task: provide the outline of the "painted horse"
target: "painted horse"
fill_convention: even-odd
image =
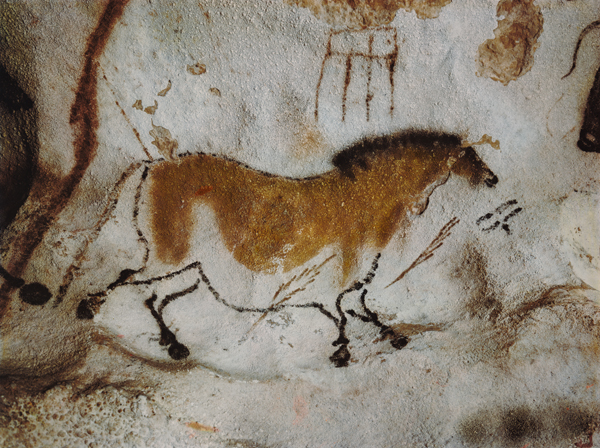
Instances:
[[[350,356],[345,330],[348,315],[376,325],[395,348],[401,349],[409,342],[405,336],[394,334],[365,303],[366,287],[373,279],[378,267],[379,253],[397,232],[407,230],[410,215],[423,213],[434,189],[446,182],[451,173],[464,178],[473,186],[484,184],[492,188],[498,179],[471,147],[463,147],[459,136],[426,131],[409,131],[385,136],[365,139],[337,153],[332,159],[333,169],[317,176],[298,179],[284,177],[258,171],[228,158],[200,153],[184,155],[175,160],[163,160],[141,164],[132,215],[132,220],[145,253],[137,269],[124,269],[110,285],[80,302],[77,312],[78,318],[92,318],[109,293],[124,286],[155,285],[194,270],[196,281],[190,287],[166,296],[160,302],[155,292],[145,302],[160,327],[160,345],[167,346],[171,359],[184,359],[190,354],[188,348],[179,342],[162,319],[165,306],[203,286],[220,303],[240,313],[255,313],[261,317],[289,308],[311,308],[323,314],[335,324],[339,336],[332,344],[339,347],[329,359],[337,366],[347,366]],[[214,258],[212,251],[202,255],[200,249],[207,240],[199,228],[210,228],[225,249],[220,254],[230,254],[232,273],[240,269],[263,276],[282,274],[308,266],[327,248],[333,250],[332,258],[338,260],[338,293],[332,304],[319,301],[290,302],[288,295],[275,293],[272,302],[260,306],[233,301],[217,290],[206,271],[206,257]],[[344,311],[344,299],[353,292],[360,293],[361,313]],[[362,258],[369,252],[376,254],[365,275],[360,275]],[[309,277],[316,264],[291,278]]]

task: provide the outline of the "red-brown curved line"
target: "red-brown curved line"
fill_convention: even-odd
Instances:
[[[74,134],[74,153],[75,165],[67,175],[58,182],[56,187],[44,206],[44,211],[39,213],[29,224],[27,229],[15,240],[12,251],[13,255],[8,264],[7,269],[13,276],[21,277],[34,251],[41,241],[55,219],[67,204],[73,192],[96,155],[98,144],[96,133],[98,127],[97,76],[98,58],[102,55],[114,26],[122,14],[129,0],[110,0],[107,5],[93,33],[88,37],[84,59],[84,66],[79,82],[74,102],[71,108],[70,121]],[[0,321],[4,317],[9,301],[9,295],[14,288],[6,283],[0,289]]]

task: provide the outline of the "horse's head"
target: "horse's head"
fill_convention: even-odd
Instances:
[[[456,158],[449,161],[452,163],[451,172],[468,180],[471,185],[476,186],[480,185],[483,183],[489,187],[494,187],[498,181],[497,177],[479,157],[472,147],[466,147],[458,149]]]
[[[467,179],[471,185],[477,186],[483,183],[492,188],[498,180],[494,174],[479,157],[472,147],[463,147],[460,136],[438,132],[409,130],[399,133],[383,136],[366,138],[343,150],[333,158],[333,163],[346,177],[355,180],[357,175],[364,171],[378,171],[393,164],[398,167],[398,174],[406,178],[412,187],[420,188],[432,182],[439,183],[440,179],[446,179],[451,172]],[[403,188],[408,187],[403,182]]]

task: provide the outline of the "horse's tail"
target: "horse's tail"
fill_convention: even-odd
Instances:
[[[80,270],[82,264],[89,247],[96,241],[105,225],[109,221],[119,202],[123,191],[128,182],[133,177],[136,172],[142,172],[142,178],[149,168],[149,162],[144,161],[142,162],[134,162],[124,171],[109,193],[105,207],[95,224],[93,225],[91,234],[87,237],[78,250],[74,257],[74,262],[70,265],[65,274],[61,285],[57,294],[54,306],[58,306],[62,302],[68,291],[74,279],[75,273]],[[136,231],[138,231],[136,208],[139,210],[139,195],[144,182],[141,180],[137,187],[134,209],[134,213],[135,217],[133,221]],[[145,261],[147,261],[147,252],[145,256]],[[139,236],[141,232],[137,232]]]

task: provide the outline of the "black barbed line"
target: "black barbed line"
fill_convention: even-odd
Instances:
[[[412,263],[409,267],[402,271],[398,277],[385,287],[386,289],[402,279],[410,271],[431,258],[436,250],[440,248],[445,240],[447,238],[451,235],[451,231],[453,227],[460,223],[460,219],[454,217],[441,228],[437,235],[427,247],[419,255]]]
[[[495,212],[488,213],[480,217],[476,220],[476,225],[479,225],[484,221],[488,220],[494,216],[494,214],[503,212],[511,206],[514,205],[518,204],[518,201],[513,199],[506,202],[497,207],[494,211]]]
[[[507,223],[507,221],[515,216],[519,213],[523,211],[523,207],[517,207],[516,209],[512,210],[509,214],[504,217],[502,221],[498,220],[494,222],[494,224],[486,228],[483,228],[482,231],[487,232],[494,230],[502,224],[501,228],[506,231],[507,234],[511,235],[510,229]],[[506,210],[510,206],[517,204],[517,200],[513,200],[506,203],[500,206],[497,210],[501,209],[502,212]]]

